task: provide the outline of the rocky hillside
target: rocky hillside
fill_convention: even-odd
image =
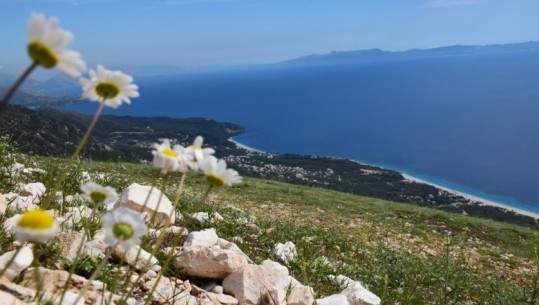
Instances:
[[[34,304],[33,296],[40,295],[57,305],[63,288],[68,287],[63,304],[72,304],[80,292],[84,297],[82,304],[100,304],[103,299],[118,305],[120,297],[127,296],[125,304],[238,304],[313,305],[316,298],[318,304],[536,304],[539,266],[534,246],[539,242],[537,231],[511,225],[419,207],[320,189],[257,179],[247,179],[237,187],[216,190],[206,201],[204,196],[205,182],[196,174],[190,175],[176,209],[171,209],[176,199],[178,177],[172,176],[157,187],[165,196],[159,207],[152,200],[145,205],[163,216],[147,218],[150,230],[143,238],[138,258],[135,251],[106,250],[100,226],[85,227],[93,217],[90,207],[79,195],[81,181],[90,181],[112,186],[121,193],[119,204],[134,210],[143,205],[148,192],[160,192],[149,185],[154,184],[159,174],[148,165],[84,161],[71,171],[50,212],[60,224],[61,232],[50,242],[32,247],[22,246],[0,281],[0,301],[9,300],[9,304]],[[21,244],[13,241],[12,229],[23,211],[44,204],[40,201],[55,182],[55,169],[63,166],[64,160],[14,154],[14,158],[20,165],[2,168],[7,174],[2,181],[5,202],[0,203],[2,230],[0,236],[0,271],[7,263]],[[89,280],[102,261],[102,271],[97,278]],[[31,266],[32,259],[36,259],[40,264]],[[70,269],[74,273],[68,281]],[[41,279],[41,286],[34,280]]]

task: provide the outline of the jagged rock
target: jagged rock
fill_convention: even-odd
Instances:
[[[3,194],[0,194],[0,215],[3,215],[5,212],[7,208],[7,203],[6,199],[5,199]]]
[[[24,302],[19,304],[26,304],[34,299],[37,292],[33,289],[21,286],[12,282],[6,278],[0,278],[0,292],[6,293],[18,300],[22,301]],[[0,301],[11,300],[11,299],[6,297],[0,294]],[[0,302],[0,304],[5,304],[3,303]],[[19,303],[14,303],[17,304]]]
[[[120,247],[114,248],[113,256],[119,259],[125,254],[124,261],[138,270],[152,270],[156,272],[160,271],[161,267],[157,258],[143,249],[141,249],[138,245],[130,248],[126,254]]]
[[[381,299],[377,296],[368,290],[358,281],[354,281],[348,285],[346,289],[340,293],[346,296],[350,305],[378,305],[381,303]]]
[[[182,287],[182,282],[175,279],[171,279],[166,277],[161,277],[158,282],[157,279],[153,279],[145,283],[144,286],[145,290],[151,291],[155,285],[155,291],[152,295],[152,301],[153,301],[159,304],[176,305],[183,305],[188,304],[193,305],[197,304],[197,300],[195,297],[191,296],[189,292]]]
[[[36,268],[30,268],[25,274],[22,281],[22,285],[35,289],[37,289],[37,283],[40,283],[40,291],[46,291],[53,294],[57,294],[62,292],[69,276],[69,272],[62,270],[52,270],[41,267]],[[88,288],[83,296],[86,305],[92,305],[101,304],[103,303],[98,303],[101,298],[104,300],[112,300],[112,304],[117,304],[120,298],[121,297],[104,290],[104,284],[99,281],[90,281],[76,274],[72,274],[67,290],[76,294],[80,293],[81,289],[87,285]],[[128,304],[135,304],[130,299]],[[36,281],[36,272],[39,279],[39,281]]]
[[[101,230],[96,232],[92,240],[86,242],[84,246],[83,247],[82,253],[89,256],[94,256],[102,258],[105,257],[105,252],[108,246],[105,242],[105,233]]]
[[[309,305],[313,304],[315,300],[313,295],[312,288],[303,285],[298,282],[290,286],[291,288],[290,293],[287,299],[287,305]]]
[[[290,241],[287,242],[283,244],[281,243],[276,244],[273,249],[273,254],[279,258],[279,260],[287,264],[293,260],[297,255],[296,247],[294,243]]]
[[[381,302],[380,298],[365,288],[361,282],[353,280],[343,275],[339,275],[337,276],[330,276],[330,279],[346,287],[341,293],[341,294],[346,296],[350,305],[379,305]]]
[[[62,257],[68,261],[66,262],[72,263],[77,257],[77,252],[81,244],[85,239],[85,234],[78,232],[59,232],[54,237],[54,243],[58,245],[61,249]]]
[[[215,222],[224,220],[224,218],[220,214],[216,212],[211,214],[204,212],[198,212],[190,215],[191,218],[199,222],[200,223],[213,223]]]
[[[222,286],[217,285],[211,289],[211,292],[218,294],[220,294],[224,292],[224,290]]]
[[[187,236],[186,240],[183,245],[185,249],[193,247],[212,247],[216,245],[220,248],[224,250],[228,250],[236,253],[240,255],[245,257],[248,262],[252,262],[248,256],[244,254],[242,250],[234,243],[228,241],[224,239],[218,237],[214,228],[210,228],[205,230],[192,232]]]
[[[287,268],[273,261],[267,260],[261,265],[246,265],[242,269],[231,274],[224,279],[223,283],[223,287],[226,292],[230,293],[239,300],[239,305],[254,305],[259,304],[265,300],[276,303],[274,305],[286,305],[288,301],[287,296],[294,295],[294,299],[289,300],[295,304],[303,304],[312,305],[314,301],[309,287],[303,285],[289,275]],[[306,297],[300,300],[301,294]],[[304,294],[308,291],[308,295]]]
[[[5,194],[5,199],[7,200],[8,204],[8,210],[17,212],[19,211],[24,212],[28,210],[33,210],[38,208],[39,207],[35,204],[39,202],[39,199],[34,199],[33,197],[29,196],[20,196],[19,194],[11,192],[12,193]]]
[[[171,201],[155,187],[140,185],[136,183],[133,183],[120,195],[119,206],[123,206],[138,212],[144,213],[148,211],[149,217],[148,221],[157,227],[161,227],[167,224],[174,224],[175,220],[175,213]]]
[[[174,265],[179,268],[184,272],[189,275],[206,278],[222,279],[231,273],[240,269],[245,265],[247,265],[247,261],[244,255],[239,254],[234,251],[221,249],[218,245],[215,245],[210,247],[205,246],[203,247],[184,247],[174,260]]]
[[[43,196],[46,191],[46,188],[43,183],[37,182],[39,183],[31,183],[24,185],[21,189],[21,193],[22,195],[31,197],[34,201],[34,203],[38,203]]]
[[[188,230],[186,228],[175,226],[171,226],[167,227],[158,231],[160,233],[157,235],[162,234],[172,234],[185,236],[189,234]]]
[[[32,303],[25,302],[18,299],[14,296],[8,293],[1,291],[0,292],[0,304],[5,305],[38,305],[34,302],[30,302]]]
[[[234,305],[239,303],[239,301],[235,298],[231,296],[221,293],[216,295],[216,299],[222,304],[226,305],[230,304]]]
[[[188,236],[186,240],[183,245],[185,247],[207,247],[211,246],[216,245],[219,239],[216,233],[215,229],[212,228],[201,231],[191,232]]]
[[[346,296],[341,294],[336,294],[321,299],[317,299],[317,305],[349,305],[348,300]]]
[[[4,221],[4,229],[7,236],[9,237],[13,236],[15,227],[18,222],[22,216],[23,215],[17,214],[9,218]]]
[[[4,274],[5,277],[11,280],[20,275],[24,270],[30,266],[33,261],[34,257],[31,248],[26,246],[22,246],[21,250],[15,250],[4,253],[0,258],[0,270],[4,269],[11,259],[13,259],[5,271]]]
[[[73,223],[77,223],[81,221],[83,218],[87,218],[91,216],[93,210],[83,205],[79,206],[65,208],[66,212],[64,216],[66,219],[72,221]]]

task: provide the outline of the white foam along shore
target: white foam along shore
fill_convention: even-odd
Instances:
[[[252,151],[260,153],[266,153],[265,151],[259,150],[248,146],[238,142],[234,140],[233,136],[232,138],[230,138],[227,140],[235,144],[237,147],[242,148],[249,151]]]
[[[479,197],[475,196],[452,189],[433,183],[402,173],[401,173],[406,180],[430,185],[448,192],[457,195],[461,196],[471,201],[479,202],[481,205],[485,205],[497,207],[523,215],[535,218],[539,218],[539,214],[529,211],[513,207],[509,205],[489,200]]]
[[[430,185],[456,195],[461,196],[471,201],[478,202],[482,205],[487,205],[497,207],[523,215],[535,218],[539,218],[539,214],[529,211],[513,207],[509,205],[485,199],[452,189],[443,186],[424,180],[400,172],[406,180]],[[236,141],[232,138],[230,138],[229,141],[233,142],[236,146],[250,151],[254,151],[260,153],[266,153],[266,152],[253,148],[243,144]],[[350,160],[350,161],[359,163],[364,165],[368,165],[368,164],[355,160]]]

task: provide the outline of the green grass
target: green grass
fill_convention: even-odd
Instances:
[[[290,273],[303,283],[312,286],[321,297],[339,292],[343,288],[329,280],[328,276],[342,274],[363,282],[387,304],[537,304],[536,285],[538,231],[509,224],[382,200],[267,180],[246,178],[244,183],[236,187],[218,189],[211,194],[209,202],[203,204],[200,198],[206,187],[201,176],[193,174],[188,177],[186,188],[180,202],[180,210],[185,217],[175,223],[192,231],[214,226],[220,237],[235,241],[256,264],[266,259],[278,259],[270,253],[276,242],[292,241],[297,245],[298,257],[289,264]],[[63,187],[65,194],[76,194],[83,170],[89,172],[98,182],[115,187],[120,192],[132,182],[151,184],[159,175],[149,166],[124,163],[111,163],[82,161],[72,172]],[[38,157],[32,157],[25,160],[49,171],[37,178],[49,188],[54,182],[54,168],[63,164],[64,160]],[[219,212],[226,219],[214,224],[200,224],[187,217],[191,212]],[[165,193],[173,200],[179,176],[169,178]],[[115,275],[112,267],[102,279],[114,288]],[[78,273],[89,272],[84,260],[78,268]],[[175,237],[165,237],[164,246],[173,245]],[[165,273],[172,275],[182,271],[169,267]],[[163,261],[167,256],[160,252],[157,257]],[[6,244],[0,234],[0,245]]]

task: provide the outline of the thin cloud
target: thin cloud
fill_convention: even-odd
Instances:
[[[456,7],[470,5],[475,3],[475,0],[432,0],[422,5],[423,7],[440,8]]]

